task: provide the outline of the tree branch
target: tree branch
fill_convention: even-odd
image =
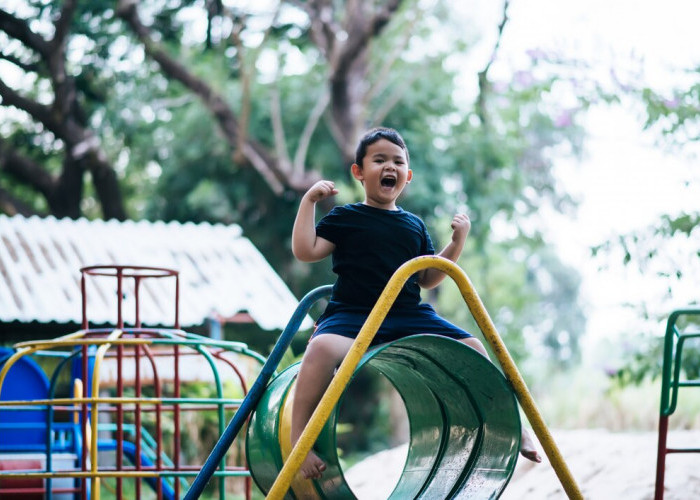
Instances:
[[[9,145],[5,139],[0,137],[0,171],[3,171],[10,175],[20,182],[29,186],[38,191],[46,198],[50,197],[55,189],[56,185],[56,179],[46,170],[39,164],[19,154]]]
[[[35,63],[27,63],[23,61],[18,57],[14,56],[15,55],[5,53],[0,51],[0,59],[5,60],[9,62],[25,72],[29,73],[34,72],[39,73],[40,69],[39,65]]]
[[[49,130],[54,130],[58,128],[58,122],[52,117],[51,108],[26,98],[22,96],[17,92],[6,84],[2,78],[0,78],[0,97],[2,97],[2,105],[15,107],[28,113],[31,117],[40,122]]]
[[[328,60],[332,57],[341,27],[334,21],[334,11],[331,1],[327,0],[313,0],[306,2],[295,2],[293,3],[305,11],[309,17],[311,24],[310,34],[314,43]]]
[[[239,62],[241,85],[241,112],[239,132],[237,136],[234,158],[237,163],[244,163],[245,157],[243,152],[245,143],[247,140],[251,109],[251,75],[247,64],[245,48],[240,35],[243,29],[243,24],[234,18],[232,19],[233,27],[231,37],[234,44]]]
[[[66,38],[68,34],[73,15],[76,5],[74,0],[66,0],[57,19],[54,24],[55,28],[54,36],[49,45],[49,52],[47,57],[50,75],[54,91],[54,100],[53,105],[54,115],[58,115],[58,119],[63,122],[68,122],[71,115],[75,115],[72,111],[76,110],[76,91],[74,79],[67,74],[66,67],[66,56],[65,51],[67,43]]]
[[[281,101],[280,97],[279,90],[276,84],[272,84],[270,88],[271,97],[270,100],[270,109],[275,149],[279,163],[281,168],[287,171],[291,170],[291,161],[288,153],[288,149],[282,119]]]
[[[308,117],[298,143],[297,149],[294,157],[293,170],[297,175],[303,172],[306,157],[312,136],[323,114],[327,107],[330,100],[330,94],[328,90],[325,90],[316,102]]]
[[[395,63],[400,57],[402,53],[407,47],[413,32],[415,26],[422,12],[414,13],[411,20],[403,26],[403,35],[400,42],[394,45],[393,50],[388,58],[382,62],[380,69],[374,83],[365,96],[365,105],[368,106],[372,99],[376,97],[388,87],[390,83],[389,75],[394,68]]]
[[[31,30],[27,21],[14,16],[0,8],[0,30],[4,31],[9,36],[18,40],[28,47],[45,56],[49,53],[49,44],[40,36],[35,33]]]
[[[330,114],[329,127],[334,138],[342,153],[343,162],[351,161],[354,155],[354,146],[361,129],[366,125],[365,120],[366,101],[368,89],[367,75],[368,73],[369,47],[371,40],[381,32],[401,4],[403,0],[387,0],[380,8],[372,10],[373,1],[349,0],[345,2],[324,2],[325,8],[331,8],[329,4],[337,7],[344,6],[344,13],[341,30],[345,36],[334,38],[330,52],[327,56],[329,66],[330,100]],[[324,22],[331,23],[334,16],[331,13]]]
[[[6,190],[0,187],[0,211],[11,216],[14,215],[22,215],[27,217],[38,214],[37,212],[25,203],[19,200]]]
[[[489,60],[482,73],[487,74],[493,62],[495,62],[502,38],[505,27],[509,19],[507,10],[508,11],[510,0],[504,0],[504,3],[502,13],[502,19],[498,26],[497,38]]]
[[[410,77],[403,80],[400,87],[392,92],[391,96],[382,101],[382,105],[375,111],[373,118],[373,126],[380,126],[384,120],[395,106],[400,102],[403,97],[408,91],[416,80],[422,75],[417,71],[412,73]]]
[[[180,82],[191,91],[200,97],[217,121],[226,141],[234,151],[238,145],[237,139],[240,132],[240,124],[235,114],[222,96],[203,80],[193,74],[184,66],[170,56],[152,41],[149,30],[141,21],[136,10],[136,4],[134,0],[120,0],[117,11],[119,16],[123,19],[136,35],[143,45],[147,55],[158,63],[166,76]],[[278,195],[282,194],[286,185],[298,191],[308,189],[307,181],[300,181],[281,169],[279,165],[263,146],[248,138],[243,145],[243,153],[247,159],[263,178],[271,189]]]
[[[377,13],[372,20],[371,29],[371,36],[377,36],[388,22],[389,22],[395,13],[400,7],[403,1],[404,0],[389,0]]]
[[[55,46],[64,46],[69,30],[75,10],[77,6],[77,2],[74,0],[65,0],[60,13],[54,24],[55,29],[53,38],[51,44]]]
[[[484,69],[478,73],[478,81],[479,93],[477,99],[477,114],[481,123],[488,127],[489,121],[486,103],[487,95],[490,89],[488,78],[488,73],[493,62],[495,62],[502,38],[504,30],[508,20],[508,11],[510,0],[504,0],[502,15],[502,19],[498,27],[498,32],[496,41],[490,57]]]
[[[66,72],[66,46],[77,4],[76,0],[64,0],[61,11],[55,21],[53,37],[49,43],[32,31],[29,22],[0,11],[0,29],[36,51],[47,69],[54,95],[53,104],[47,106],[23,96],[0,78],[0,94],[3,106],[13,106],[28,113],[34,120],[42,124],[45,130],[64,142],[63,166],[59,177],[53,176],[40,165],[14,151],[5,143],[2,149],[1,168],[20,182],[41,193],[46,199],[53,215],[76,217],[80,215],[80,203],[82,196],[84,172],[89,170],[105,217],[122,219],[126,216],[123,205],[116,173],[101,147],[99,138],[85,126],[84,114],[78,101],[75,80]]]
[[[348,20],[344,27],[348,35],[346,41],[341,45],[337,45],[340,49],[336,55],[337,59],[335,62],[337,76],[344,69],[349,69],[352,63],[367,46],[372,38],[378,36],[396,11],[400,6],[403,0],[389,0],[382,8],[375,13],[369,21],[365,20],[363,14],[360,9],[354,9],[348,8],[349,14],[347,18]]]

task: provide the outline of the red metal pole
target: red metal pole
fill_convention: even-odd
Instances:
[[[88,435],[87,429],[88,421],[88,405],[84,402],[81,406],[81,429],[82,439],[81,462],[81,470],[85,472],[87,470],[87,461],[88,449],[87,451]],[[88,385],[90,382],[88,379],[88,346],[84,345],[82,348],[82,378],[83,382],[82,391],[82,397],[87,399],[88,393]],[[82,500],[87,500],[87,483],[88,479],[85,478],[81,480],[82,486],[82,493],[81,491]],[[97,443],[92,443],[93,447],[97,445]]]
[[[86,292],[86,279],[85,272],[81,272],[81,280],[82,310],[82,329],[85,330],[88,328],[87,314],[86,305],[87,301]]]
[[[118,402],[117,407],[117,423],[116,439],[117,443],[116,456],[116,466],[117,470],[122,470],[123,466],[123,407]],[[117,285],[117,328],[124,329],[123,310],[123,267],[116,265]],[[117,345],[117,397],[121,398],[123,394],[122,361],[123,355],[123,345]],[[116,499],[122,499],[123,491],[122,487],[123,483],[121,477],[116,477]]]
[[[234,363],[234,362],[223,356],[224,350],[220,350],[213,353],[215,357],[228,365],[234,372],[236,374],[242,389],[242,392],[244,396],[248,393],[247,385],[242,373],[238,367]]]
[[[175,470],[179,470],[180,466],[180,407],[176,403],[174,410],[174,464]],[[180,395],[179,364],[179,346],[175,345],[174,348],[174,397],[179,399]],[[175,273],[175,323],[174,327],[179,330],[180,326],[179,319],[179,273]],[[174,485],[175,497],[180,498],[180,486],[179,481],[175,480]]]
[[[136,470],[141,470],[141,405],[137,404],[135,410],[135,426]],[[135,375],[135,397],[140,399],[142,392],[140,373],[140,347],[135,344],[134,349]],[[135,278],[135,325],[136,329],[141,329],[140,310],[139,304],[140,302],[140,297],[139,293],[141,280],[137,275]],[[141,499],[141,479],[137,478],[135,481],[135,494],[137,499]],[[140,338],[140,333],[135,332],[135,337]]]
[[[664,494],[665,468],[665,462],[667,451],[667,437],[669,416],[660,415],[659,426],[659,434],[657,454],[656,479],[654,500],[663,500]]]
[[[139,294],[140,289],[141,277],[136,275],[134,278],[134,285],[135,291],[134,289],[135,299],[135,328],[141,328],[140,313],[140,292]]]
[[[175,275],[176,286],[175,284],[175,322],[174,329],[180,329],[179,316],[179,275],[177,272]]]
[[[82,440],[81,459],[81,471],[87,471],[87,423],[88,417],[87,404],[83,403],[81,406],[81,430]],[[86,288],[86,276],[85,271],[81,268],[81,297],[82,319],[82,329],[87,330],[88,326],[86,305],[87,301]],[[87,375],[88,369],[87,346],[83,346],[81,350],[82,352],[82,379],[83,381],[82,394],[83,399],[87,397],[88,384]],[[82,500],[87,500],[87,479],[81,479],[81,496]]]
[[[122,329],[124,326],[122,311],[123,284],[123,268],[119,266],[116,267],[117,279],[117,328]]]
[[[117,403],[117,434],[116,469],[119,471],[123,470],[123,454],[124,432],[123,423],[124,415],[122,403]],[[119,398],[123,397],[123,375],[122,371],[123,351],[123,345],[117,345],[117,397]],[[117,499],[122,499],[123,489],[122,491],[123,482],[121,477],[116,477],[116,495]]]

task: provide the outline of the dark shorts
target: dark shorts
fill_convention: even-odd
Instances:
[[[430,304],[419,304],[417,307],[390,312],[380,326],[371,344],[375,345],[393,341],[407,336],[421,334],[433,334],[458,339],[471,338],[471,334],[442,318],[436,312]],[[370,310],[346,305],[335,302],[330,302],[326,310],[317,321],[313,337],[324,334],[335,334],[350,338],[355,338],[368,317]]]

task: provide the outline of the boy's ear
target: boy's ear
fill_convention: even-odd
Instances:
[[[412,179],[413,175],[412,171],[410,168],[407,173],[407,183],[410,183]]]
[[[353,163],[351,167],[351,171],[354,178],[360,181],[363,181],[363,173],[362,169],[358,164],[354,163]]]

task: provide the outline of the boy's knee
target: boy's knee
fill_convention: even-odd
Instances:
[[[488,353],[483,344],[478,338],[474,337],[468,337],[470,338],[461,339],[463,343],[473,348],[488,358]]]
[[[332,361],[336,361],[340,363],[352,344],[353,340],[338,335],[328,334],[324,334],[312,338],[307,347],[304,357],[323,360],[327,362]]]

